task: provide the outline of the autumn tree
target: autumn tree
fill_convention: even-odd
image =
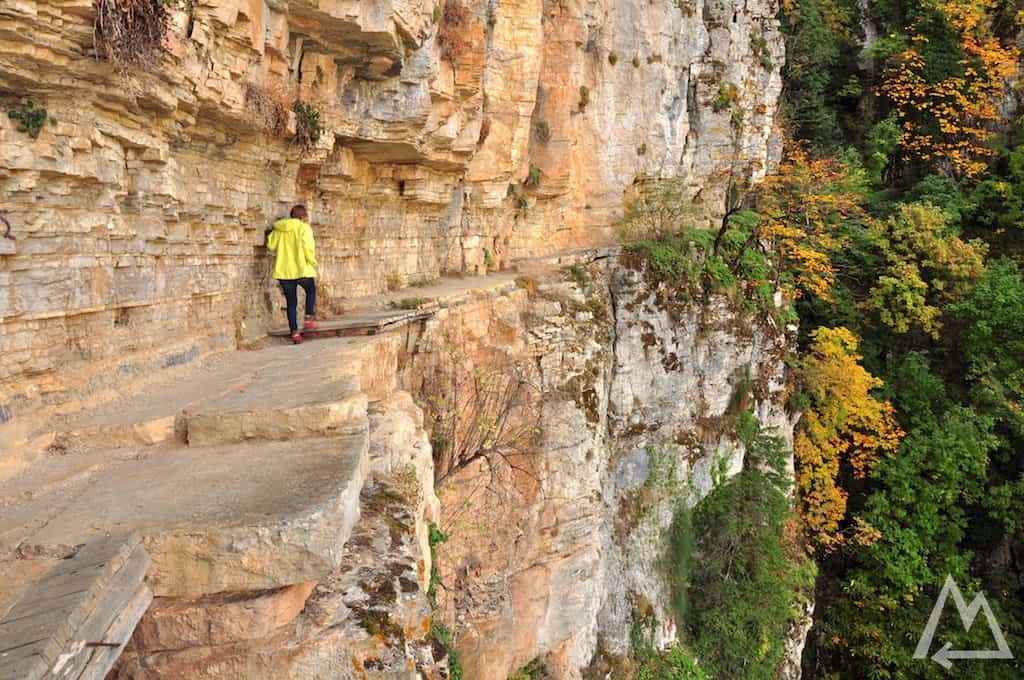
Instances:
[[[1004,45],[993,35],[992,20],[997,4],[996,0],[942,0],[923,4],[909,24],[906,41],[898,40],[895,33],[890,44],[897,47],[889,57],[879,91],[892,104],[902,129],[900,142],[906,158],[922,160],[955,176],[973,178],[981,174],[993,152],[989,144],[995,123],[999,118],[999,104],[1008,82],[1016,74],[1019,51],[1015,46]]]
[[[873,396],[872,391],[882,386],[882,381],[868,373],[860,364],[857,339],[848,329],[820,327],[812,333],[808,354],[802,363],[802,375],[806,393],[806,408],[794,441],[794,452],[797,463],[796,477],[801,513],[813,543],[827,551],[844,542],[843,525],[846,517],[848,491],[843,488],[842,478],[845,474],[861,480],[869,475],[882,457],[893,452],[903,434],[896,422],[892,405]],[[867,541],[875,536],[874,530],[862,523],[851,529],[854,540]]]
[[[899,207],[895,214],[884,220],[876,220],[869,232],[878,254],[880,271],[875,284],[869,291],[865,307],[877,314],[882,322],[899,334],[917,329],[937,339],[942,328],[942,310],[945,306],[964,298],[984,271],[985,244],[977,240],[965,242],[948,228],[945,215],[940,209],[924,204],[907,204]]]

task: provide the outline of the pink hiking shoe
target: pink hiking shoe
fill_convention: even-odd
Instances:
[[[318,329],[318,326],[313,319],[306,319],[301,330],[306,331],[314,331]]]
[[[292,339],[293,344],[300,344],[303,342],[303,338],[301,334],[297,332],[291,336],[291,341]]]

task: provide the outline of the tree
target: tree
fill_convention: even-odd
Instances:
[[[942,328],[942,308],[965,297],[984,270],[983,258],[987,250],[985,244],[977,240],[964,242],[947,227],[947,216],[942,210],[926,204],[903,204],[886,220],[875,221],[869,233],[880,255],[881,270],[876,284],[870,289],[865,307],[877,314],[881,321],[897,333],[919,330],[937,339]]]
[[[820,327],[812,333],[808,356],[802,361],[802,376],[807,407],[795,436],[794,451],[797,464],[796,476],[801,514],[813,543],[828,552],[844,542],[847,537],[841,532],[846,516],[848,492],[843,488],[841,476],[848,475],[861,480],[869,475],[881,457],[893,453],[903,433],[895,422],[893,406],[872,396],[872,391],[882,386],[882,381],[868,373],[860,364],[857,339],[848,329]],[[861,525],[849,528],[856,540],[867,540],[874,534],[869,526]]]
[[[943,0],[936,3],[922,3],[910,20],[910,37],[904,48],[890,55],[879,91],[892,105],[903,130],[901,145],[907,159],[918,159],[956,177],[977,177],[985,170],[992,151],[989,142],[993,135],[994,123],[999,120],[999,104],[1008,82],[1016,74],[1019,52],[1016,47],[1003,45],[993,34],[991,24],[997,0]]]

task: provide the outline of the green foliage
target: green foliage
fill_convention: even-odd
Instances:
[[[756,236],[760,215],[750,211],[741,211],[728,216],[720,230],[700,228],[685,228],[678,234],[663,236],[656,240],[647,239],[626,245],[626,251],[634,256],[639,264],[643,264],[656,281],[668,284],[677,300],[685,301],[696,299],[703,294],[714,292],[724,293],[737,306],[751,313],[759,311],[774,313],[774,297],[775,285],[781,273],[776,270]]]
[[[670,550],[688,551],[692,541],[692,554],[679,554],[673,579],[675,601],[685,600],[690,607],[676,613],[678,620],[686,621],[688,632],[704,668],[715,677],[769,680],[784,653],[785,630],[813,586],[815,567],[796,546],[784,543],[784,526],[794,516],[787,493],[784,441],[760,433],[752,439],[744,471],[719,485],[693,509],[691,521],[684,510],[677,512],[671,533]],[[677,591],[685,586],[685,598]],[[685,534],[693,537],[682,541]],[[692,520],[692,529],[685,528]]]
[[[707,680],[707,676],[689,653],[677,644],[665,651],[656,650],[653,643],[653,635],[658,623],[653,616],[641,616],[634,610],[630,635],[631,646],[630,651],[632,659],[637,663],[637,667],[630,677],[636,680]]]
[[[966,211],[966,222],[979,234],[1011,248],[1016,253],[1023,251],[1024,235],[1024,145],[1009,151],[1003,151],[991,174],[981,180],[970,194]]]
[[[547,674],[547,668],[539,658],[535,658],[508,677],[508,680],[543,680]]]
[[[608,61],[610,65],[615,66],[618,60],[618,56],[615,51],[611,51],[608,55]]]
[[[725,82],[720,84],[715,97],[712,103],[712,108],[714,112],[718,113],[730,108],[737,98],[739,94],[739,88],[735,83]]]
[[[304,151],[313,147],[319,140],[326,130],[320,119],[320,112],[312,103],[297,99],[293,104],[293,110],[296,114],[296,134],[295,141]]]
[[[838,118],[832,94],[839,89],[834,85],[843,44],[829,28],[822,14],[818,0],[804,0],[796,4],[796,10],[783,14],[783,27],[788,36],[786,63],[783,69],[783,75],[788,87],[783,109],[795,138],[809,140],[823,148],[833,148],[841,137]]]
[[[985,277],[981,279],[969,298],[951,307],[951,314],[966,325],[962,345],[967,365],[967,378],[974,404],[997,419],[1000,424],[1019,438],[1024,438],[1024,274],[1017,263],[1007,258],[993,263]]]
[[[464,672],[460,658],[460,653],[454,649],[453,634],[447,626],[432,619],[430,626],[431,636],[435,643],[435,649],[438,645],[441,649],[441,655],[435,653],[435,657],[446,655],[448,663],[449,680],[463,680],[464,676]]]
[[[757,33],[752,33],[750,39],[751,50],[754,56],[758,61],[764,70],[771,72],[775,69],[775,65],[771,58],[768,48],[767,42],[763,34]]]
[[[8,111],[8,118],[15,121],[18,131],[23,132],[27,132],[33,139],[38,137],[39,132],[48,118],[46,109],[36,105],[32,100],[26,100],[23,104]]]
[[[876,284],[869,292],[866,307],[878,314],[882,322],[900,334],[916,329],[937,338],[942,327],[941,314],[943,306],[958,301],[964,297],[984,270],[983,260],[987,247],[979,241],[964,242],[948,228],[946,214],[930,205],[904,204],[888,220],[876,222],[871,233],[880,255],[879,262],[881,270]]]
[[[538,167],[531,165],[527,177],[523,183],[525,187],[535,188],[539,186],[543,178],[544,174],[542,170]]]
[[[428,532],[428,542],[430,550],[431,562],[431,570],[428,588],[428,596],[432,604],[436,601],[436,587],[441,584],[439,570],[437,566],[437,554],[436,547],[448,540],[448,536],[433,522],[429,525]]]
[[[641,64],[641,61],[639,55],[635,55],[632,61],[634,68],[639,68]]]
[[[894,160],[895,155],[898,150],[902,131],[895,117],[890,116],[872,126],[866,135],[864,155],[864,165],[871,182],[877,185],[882,183],[886,170]]]

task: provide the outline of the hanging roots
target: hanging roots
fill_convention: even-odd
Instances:
[[[163,0],[94,0],[97,14],[94,26],[94,42],[98,55],[105,57],[118,71],[126,71],[132,68],[149,68],[156,64],[162,49],[163,41],[169,27],[170,17],[167,3]]]

